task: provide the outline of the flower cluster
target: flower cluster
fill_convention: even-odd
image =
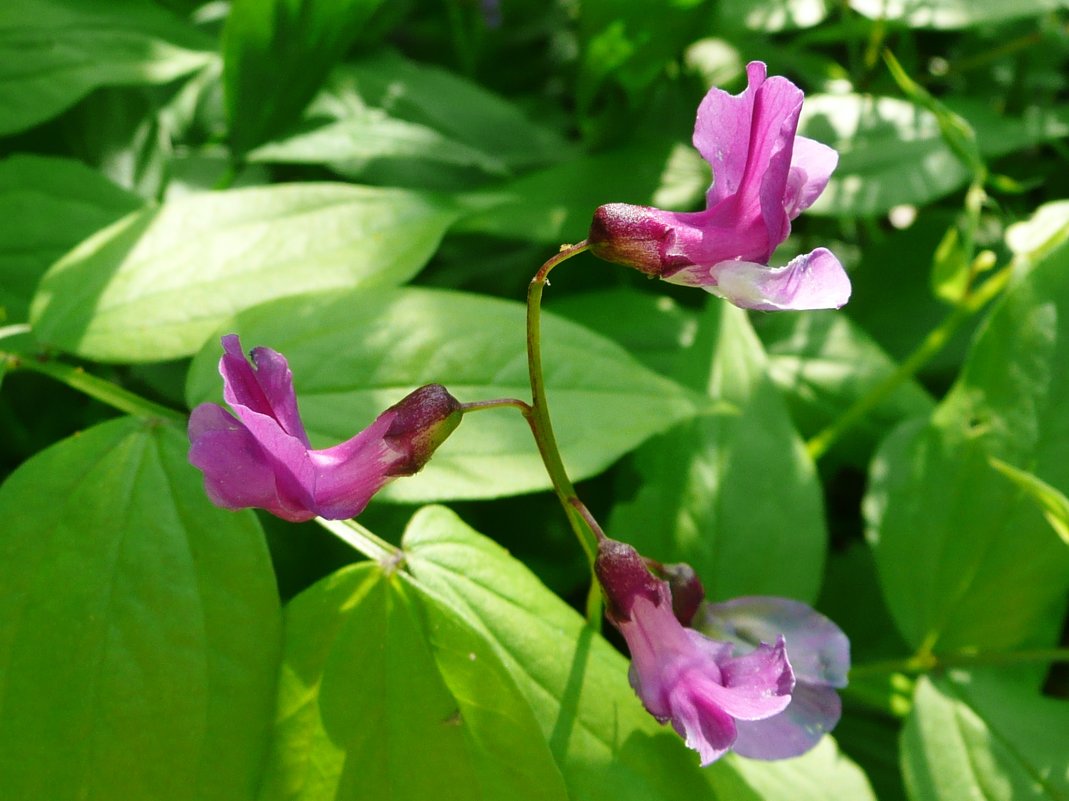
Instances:
[[[632,267],[672,283],[703,288],[743,308],[763,310],[839,308],[847,302],[852,287],[837,257],[823,247],[798,257],[779,269],[768,266],[773,250],[789,236],[792,221],[821,195],[839,159],[834,149],[796,133],[804,94],[787,79],[775,76],[768,79],[764,63],[754,61],[747,66],[748,87],[737,97],[715,88],[709,91],[699,108],[692,142],[714,171],[704,212],[682,213],[617,203],[597,208],[588,238],[592,252],[604,259]]]
[[[779,598],[753,597],[709,604],[695,572],[686,565],[662,565],[645,560],[632,546],[607,538],[591,523],[600,541],[594,568],[607,602],[607,618],[620,630],[633,656],[629,680],[647,710],[662,723],[669,722],[707,765],[731,749],[752,758],[779,759],[805,753],[838,721],[841,706],[836,689],[845,686],[850,644],[837,626],[802,603]],[[675,283],[702,287],[746,309],[838,308],[850,295],[850,283],[834,254],[821,247],[777,269],[768,266],[773,251],[790,234],[790,222],[822,193],[838,158],[832,149],[796,134],[803,93],[785,78],[767,78],[763,63],[749,64],[747,89],[735,97],[713,88],[700,106],[693,142],[714,170],[705,211],[687,214],[621,204],[604,205],[596,211],[588,242],[594,254]],[[206,491],[214,503],[227,509],[262,508],[288,521],[356,516],[388,481],[418,472],[474,405],[463,406],[438,384],[421,387],[381,413],[368,427],[341,445],[313,450],[300,416],[287,359],[269,348],[255,348],[247,360],[237,335],[227,335],[219,365],[229,410],[211,403],[194,408],[189,423],[190,461],[203,472]],[[481,405],[519,405],[538,437],[538,393],[534,403],[489,400]],[[532,389],[541,365],[529,340]]]
[[[670,721],[687,745],[697,751],[705,766],[732,749],[744,756],[761,759],[780,759],[799,755],[811,749],[839,720],[840,704],[835,688],[845,686],[849,662],[849,642],[833,623],[804,604],[786,599],[762,597],[742,598],[722,604],[682,604],[695,626],[687,629],[677,616],[681,604],[673,605],[673,590],[679,586],[690,600],[700,586],[693,574],[678,586],[653,576],[644,560],[632,546],[606,538],[600,542],[595,568],[606,599],[607,616],[625,638],[632,655],[630,682],[647,710],[662,723]]]

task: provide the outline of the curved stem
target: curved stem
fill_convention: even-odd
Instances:
[[[58,362],[0,352],[0,359],[8,370],[25,370],[45,375],[122,412],[140,417],[159,418],[184,424],[187,416],[182,412],[150,401],[111,382],[88,373],[84,369]]]
[[[541,297],[550,272],[559,264],[589,248],[585,240],[579,244],[562,247],[560,251],[543,264],[529,284],[527,296],[527,344],[529,375],[532,393],[532,400],[528,421],[549,477],[571,525],[592,567],[597,552],[597,539],[572,501],[578,497],[562,461],[549,414],[541,356]]]
[[[841,436],[860,421],[937,354],[966,321],[1006,286],[1012,273],[1012,266],[1007,266],[987,280],[956,307],[891,374],[855,402],[831,424],[810,439],[805,446],[811,458],[815,461],[822,457]]]
[[[531,410],[531,405],[521,399],[507,398],[496,399],[466,403],[460,404],[460,409],[463,414],[485,410],[510,407],[518,409],[527,418]]]

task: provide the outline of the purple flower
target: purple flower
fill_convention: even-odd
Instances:
[[[764,310],[838,308],[850,298],[850,281],[835,255],[821,247],[777,269],[767,266],[774,250],[791,233],[790,221],[811,205],[823,191],[839,157],[832,148],[795,133],[804,95],[790,80],[776,76],[766,79],[766,65],[753,61],[747,67],[748,87],[736,97],[711,88],[699,108],[692,142],[713,169],[713,182],[707,193],[707,207],[703,212],[681,213],[624,204],[608,204],[596,210],[588,239],[593,253],[606,260],[631,266],[672,283],[701,287],[743,308]]]
[[[441,385],[424,385],[378,416],[369,427],[344,443],[326,449],[313,451],[299,415],[291,372],[284,356],[268,348],[254,348],[251,363],[245,358],[237,334],[222,337],[224,352],[218,367],[224,381],[224,397],[238,418],[217,404],[203,403],[193,410],[189,422],[190,462],[204,473],[205,490],[215,504],[227,509],[262,508],[288,521],[299,522],[318,516],[339,520],[359,514],[377,491],[394,477],[415,474],[461,421],[460,405]]]
[[[732,644],[714,640],[681,625],[674,614],[668,583],[651,576],[642,557],[629,545],[608,539],[601,541],[595,567],[607,600],[607,615],[624,636],[632,655],[630,681],[647,710],[662,723],[669,721],[690,747],[698,752],[704,766],[721,757],[736,742],[740,726],[777,715],[789,705],[795,681],[783,637],[776,638],[774,646],[763,643],[742,657],[734,657]]]
[[[803,603],[783,598],[755,596],[738,598],[721,603],[701,605],[693,623],[696,630],[746,648],[752,648],[774,636],[781,636],[785,641],[796,681],[790,704],[779,714],[762,720],[738,722],[734,750],[744,756],[761,759],[780,759],[800,755],[815,746],[822,736],[837,724],[841,711],[841,703],[836,689],[846,686],[850,662],[849,641],[843,632],[830,620]]]

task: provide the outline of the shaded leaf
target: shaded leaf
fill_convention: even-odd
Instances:
[[[912,711],[904,727],[902,766],[909,795],[917,801],[954,801],[965,798],[982,798],[986,801],[1020,801],[1027,799],[1062,801],[1069,797],[1069,770],[1063,745],[1069,740],[1069,702],[1045,698],[1011,676],[978,672],[973,674],[958,673],[935,681],[923,676],[918,682]]]
[[[102,424],[47,449],[20,467],[0,488],[0,514],[5,522],[0,550],[0,780],[6,797],[24,799],[138,798],[237,801],[255,796],[275,689],[280,632],[277,591],[262,532],[252,513],[226,513],[209,504],[196,471],[186,463],[186,435],[167,425],[125,418]]]
[[[957,29],[1008,21],[1018,17],[1037,16],[1066,6],[1063,0],[1019,0],[1013,3],[1006,3],[999,0],[926,0],[922,3],[911,0],[849,0],[850,8],[870,18],[892,20],[913,28]]]
[[[39,280],[49,265],[85,238],[143,204],[139,198],[119,188],[96,172],[73,160],[29,155],[16,155],[0,161],[0,217],[5,223],[0,229],[0,303],[8,322],[27,319],[30,301]]]
[[[223,33],[224,79],[232,148],[242,154],[290,126],[320,87],[330,71],[383,0],[234,0]]]
[[[446,604],[377,564],[363,563],[337,572],[299,595],[286,608],[284,657],[273,749],[260,799],[273,799],[488,799],[562,801],[568,796],[526,702],[489,644]]]
[[[826,537],[820,489],[815,470],[791,421],[781,396],[766,374],[767,358],[743,311],[713,299],[700,325],[691,350],[676,376],[689,386],[731,406],[738,411],[698,417],[650,441],[636,453],[634,464],[638,487],[632,499],[615,504],[609,528],[615,536],[632,543],[643,553],[662,562],[686,561],[699,573],[710,596],[718,599],[747,594],[781,595],[812,601],[820,587]]]
[[[908,423],[889,435],[873,463],[864,511],[885,597],[898,627],[912,647],[941,650],[968,648],[1008,649],[1024,643],[1048,643],[1059,630],[1069,578],[1069,554],[1031,500],[989,466],[991,456],[1021,467],[1064,494],[1069,487],[1069,435],[1063,401],[1069,392],[1069,282],[1069,246],[1061,246],[1020,279],[995,310],[973,346],[959,381],[928,421]]]

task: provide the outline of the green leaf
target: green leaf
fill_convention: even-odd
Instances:
[[[0,6],[0,135],[15,133],[50,119],[99,86],[168,83],[205,65],[212,59],[211,41],[183,21],[147,0],[113,0],[89,3],[76,0],[21,0]]]
[[[827,735],[816,747],[802,756],[785,760],[771,761],[749,760],[731,756],[733,766],[763,801],[827,801],[832,798],[847,801],[875,801],[876,797],[864,772],[839,750],[834,739]]]
[[[908,791],[915,801],[955,801],[966,798],[981,798],[987,801],[1065,801],[1069,796],[1069,771],[1066,766],[1065,743],[1069,741],[1069,702],[1042,697],[1034,689],[1003,674],[970,673],[959,673],[934,681],[924,676],[918,681],[912,711],[903,731],[903,770]]]
[[[1069,498],[1056,489],[1029,472],[1020,469],[993,457],[990,461],[991,466],[1005,476],[1028,495],[1039,506],[1048,522],[1062,540],[1069,544]]]
[[[883,214],[898,204],[922,205],[964,186],[972,175],[945,140],[938,117],[929,110],[902,99],[851,94],[839,95],[814,95],[806,97],[798,132],[834,147],[840,154],[840,162],[825,191],[809,211],[813,213],[852,217]],[[981,155],[989,159],[1041,142],[1064,137],[1069,131],[1069,114],[1064,107],[1052,109],[1032,108],[1020,119],[1008,118],[976,98],[959,98],[946,106],[975,129]]]
[[[897,366],[881,347],[846,315],[831,310],[754,317],[754,325],[768,353],[768,374],[788,402],[794,422],[805,437],[813,436],[835,421],[850,405],[873,390],[896,371]],[[902,384],[847,432],[835,447],[839,455],[858,465],[867,465],[876,444],[891,427],[904,419],[930,413],[935,405],[929,394],[913,379]]]
[[[198,474],[187,462],[185,433],[166,425],[123,418],[97,426],[45,450],[21,466],[0,489],[0,517],[5,521],[0,546],[0,781],[8,798],[62,801],[88,798],[235,801],[254,798],[275,692],[280,633],[277,591],[262,532],[252,513],[235,514],[216,509],[206,498]]]
[[[646,801],[652,797],[669,801],[710,797],[709,780],[715,775],[732,772],[724,765],[702,772],[695,755],[687,752],[677,734],[659,726],[643,708],[627,683],[627,661],[524,567],[499,546],[476,533],[446,508],[432,507],[420,511],[411,521],[403,540],[408,562],[417,582],[446,601],[493,646],[534,711],[539,726],[567,784],[570,796],[577,801]]]
[[[0,161],[0,217],[5,223],[0,229],[0,303],[7,321],[21,321],[27,318],[30,301],[39,279],[51,263],[83,239],[142,205],[140,198],[126,192],[79,162],[67,159],[27,155],[16,155]]]
[[[546,243],[581,240],[586,237],[595,208],[608,202],[650,203],[662,182],[664,169],[671,159],[674,143],[665,140],[652,143],[644,142],[597,155],[583,155],[549,168],[528,174],[501,186],[468,193],[460,199],[472,213],[457,223],[457,231]]]
[[[989,466],[991,456],[1021,467],[1064,494],[1069,488],[1069,439],[1065,435],[1065,399],[1069,392],[1069,260],[1069,245],[1062,245],[1020,279],[995,310],[973,346],[960,379],[930,419],[904,424],[887,439],[873,463],[865,512],[884,594],[895,621],[910,646],[940,651],[965,648],[1008,649],[1024,644],[1048,644],[1059,630],[1069,578],[1069,552],[1055,536],[1033,501]]]
[[[267,300],[308,291],[399,284],[415,275],[433,253],[456,212],[441,199],[415,192],[324,183],[287,185],[191,195],[133,214],[82,243],[58,262],[44,276],[30,313],[39,340],[76,354],[101,361],[158,361],[193,354],[229,314]]]
[[[232,146],[240,154],[290,126],[320,87],[330,71],[383,0],[234,0],[223,34],[224,80]]]
[[[1019,0],[1010,4],[999,0],[927,0],[923,3],[912,0],[849,0],[849,7],[870,18],[891,20],[912,28],[956,29],[1009,21],[1019,17],[1038,16],[1060,8],[1065,8],[1065,0]]]
[[[377,564],[363,563],[339,571],[296,597],[286,609],[284,657],[273,748],[260,799],[458,799],[564,801],[567,792],[529,707],[490,644],[444,602]]]
[[[447,291],[408,288],[289,299],[257,307],[238,315],[229,329],[240,333],[247,348],[262,344],[276,349],[289,359],[304,420],[316,448],[347,439],[411,390],[431,382],[442,383],[462,402],[529,395],[525,342],[525,310],[521,304]],[[564,461],[575,480],[596,474],[648,437],[695,413],[697,400],[681,387],[644,369],[616,345],[579,326],[547,315],[542,328],[546,383]],[[546,488],[550,486],[525,420],[514,408],[476,412],[449,438],[419,475],[393,483],[384,493],[394,500],[495,497]],[[186,391],[190,404],[219,399],[221,386],[216,367],[221,350],[212,342],[194,359]]]
[[[732,405],[738,412],[695,418],[644,445],[635,456],[638,489],[633,498],[615,505],[609,527],[615,536],[632,543],[647,556],[666,562],[684,561],[696,568],[711,598],[756,594],[788,596],[811,601],[820,587],[826,538],[820,488],[814,467],[791,421],[781,396],[767,376],[767,358],[743,311],[713,299],[695,336],[696,344],[678,375],[689,386]]]
[[[501,176],[509,172],[503,161],[458,141],[454,141],[425,126],[392,118],[375,109],[352,113],[343,119],[323,124],[310,124],[294,134],[258,147],[249,153],[249,161],[308,164],[327,164],[341,175],[352,178],[360,176],[368,162],[384,159],[394,159],[409,162],[429,162],[436,165],[474,168],[489,174]]]
[[[355,62],[340,65],[331,77],[328,87],[316,102],[316,110],[341,119],[356,111],[376,109],[392,118],[433,130],[454,143],[460,143],[504,163],[512,171],[522,171],[557,161],[570,152],[567,142],[553,130],[533,122],[513,103],[454,73],[429,64],[418,63],[392,51],[381,51]]]

